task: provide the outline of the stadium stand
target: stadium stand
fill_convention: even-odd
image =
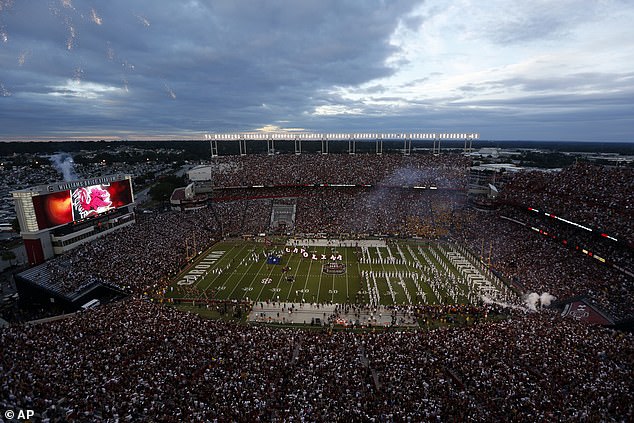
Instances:
[[[332,168],[356,167],[357,179],[379,181],[376,187],[287,186],[295,182],[293,172],[282,173],[288,178],[273,181],[285,186],[264,188],[220,189],[209,208],[188,212],[185,219],[177,212],[139,216],[138,224],[111,235],[102,241],[96,241],[46,265],[49,270],[63,276],[62,290],[89,284],[93,279],[105,280],[122,289],[138,293],[159,293],[196,251],[204,250],[221,237],[263,233],[271,229],[272,203],[281,199],[296,206],[295,229],[296,234],[326,234],[389,235],[403,237],[441,238],[451,236],[468,244],[476,254],[485,246],[492,251],[492,266],[511,280],[515,280],[529,292],[550,292],[561,300],[581,295],[588,297],[618,320],[633,317],[633,278],[629,275],[571,253],[565,246],[499,217],[504,215],[534,224],[534,215],[519,216],[516,203],[521,201],[542,206],[534,197],[557,198],[557,210],[571,210],[565,217],[589,224],[573,211],[589,197],[584,187],[578,189],[580,174],[598,184],[594,174],[610,178],[610,189],[603,189],[606,201],[594,204],[605,209],[618,204],[631,215],[630,172],[627,168],[620,172],[598,168],[592,173],[584,163],[562,171],[563,175],[545,178],[541,172],[517,173],[503,191],[503,207],[496,213],[484,213],[466,208],[465,195],[459,190],[402,188],[405,171],[394,168],[403,162],[409,168],[416,162],[420,171],[440,186],[441,179],[435,177],[433,169],[443,168],[441,175],[450,174],[456,179],[447,186],[466,186],[465,159],[460,155],[420,156],[385,155],[377,162],[374,155],[331,155],[327,158],[307,159],[294,155],[262,156],[262,164],[249,156],[222,158],[232,164],[217,167],[230,175],[244,174],[240,169],[259,175],[269,175],[264,169],[288,166],[311,170],[310,165],[318,166],[323,172],[302,181],[322,181],[330,174],[338,175]],[[584,238],[584,245],[631,272],[632,248],[622,242],[618,245],[602,237]],[[579,236],[573,227],[548,219],[542,227],[549,228],[556,224],[559,232],[572,243]],[[566,196],[545,196],[533,187],[548,184],[547,192],[571,192]],[[616,220],[616,228],[627,228],[626,220]],[[628,229],[617,229],[614,234],[626,233]],[[367,174],[389,175],[382,179]],[[620,219],[622,214],[612,213]]]
[[[351,155],[345,154],[315,155],[306,154],[302,155],[283,154],[272,156],[253,155],[239,156],[218,156],[213,163],[211,176],[215,187],[231,187],[274,186],[325,184],[344,184],[373,185],[380,184],[392,186],[436,184],[438,187],[463,189],[466,185],[468,159],[461,155],[442,155],[420,154],[408,156],[400,154],[386,154],[382,155],[368,154]]]
[[[500,322],[484,322],[466,327],[419,332],[355,333],[349,332],[323,333],[211,321],[161,305],[133,299],[78,313],[73,318],[32,326],[17,326],[0,330],[3,381],[0,387],[0,406],[4,409],[32,409],[49,421],[333,421],[462,420],[485,421],[595,421],[628,420],[633,414],[630,390],[634,341],[632,335],[562,319],[545,312],[519,316]]]
[[[602,229],[618,238],[623,237],[632,247],[634,239],[634,228],[631,223],[634,217],[634,169],[618,167],[600,166],[581,162],[555,173],[535,171],[517,173],[505,187],[501,200],[505,202],[544,210],[559,216],[565,216],[570,220],[588,225],[594,228]]]
[[[208,320],[142,299],[150,295],[156,298],[194,254],[205,249],[222,237],[270,230],[273,201],[295,206],[295,231],[299,234],[385,234],[453,239],[467,246],[502,276],[529,292],[549,292],[561,300],[583,296],[617,320],[634,318],[634,279],[625,271],[632,270],[633,170],[578,164],[554,174],[531,172],[514,174],[501,193],[501,208],[488,212],[469,209],[463,193],[467,185],[467,159],[457,155],[368,155],[286,155],[219,158],[214,199],[207,208],[185,213],[169,212],[139,216],[138,223],[46,263],[46,285],[71,293],[94,280],[106,280],[132,294],[129,299],[88,310],[58,321],[36,325],[14,325],[0,330],[0,409],[32,408],[47,421],[455,421],[631,421],[634,417],[631,389],[633,372],[634,338],[630,333],[580,323],[547,309],[537,312],[511,311],[508,320],[480,318],[466,326],[415,332],[390,331],[379,333],[308,331]],[[549,217],[538,218],[527,211],[532,206],[611,235],[622,243],[612,244],[604,237],[590,237]],[[563,239],[598,252],[619,269],[564,244]],[[445,310],[421,309],[414,312],[422,319],[439,318]],[[496,314],[497,306],[483,304],[476,314]],[[318,186],[323,183],[356,185],[351,187]],[[436,186],[438,190],[414,189],[418,185]],[[536,225],[557,238],[530,229]]]

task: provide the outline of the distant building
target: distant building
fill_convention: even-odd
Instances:
[[[212,192],[213,187],[212,174],[212,170],[211,166],[207,165],[200,165],[193,168],[187,172],[188,177],[189,181],[193,184],[193,189],[195,194],[203,194]]]
[[[481,208],[490,209],[495,207],[495,201],[504,185],[509,175],[524,169],[511,163],[495,163],[493,164],[483,164],[470,167],[468,195],[469,201],[477,207]]]
[[[486,147],[470,153],[470,156],[475,157],[485,157],[498,158],[500,155],[500,149],[498,148],[492,148]]]
[[[170,198],[171,210],[181,211],[194,210],[206,207],[209,196],[206,194],[196,194],[193,182],[186,187],[175,188]]]
[[[213,190],[212,171],[212,167],[208,165],[200,165],[188,170],[187,175],[190,182],[186,187],[175,188],[170,198],[170,203],[172,210],[182,211],[199,209],[206,206],[210,194]]]

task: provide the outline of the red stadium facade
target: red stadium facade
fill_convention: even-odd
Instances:
[[[113,231],[123,226],[134,223],[134,214],[133,210],[134,200],[130,175],[113,175],[69,182],[62,182],[19,190],[12,193],[14,199],[22,236],[30,265],[39,264],[46,260]]]

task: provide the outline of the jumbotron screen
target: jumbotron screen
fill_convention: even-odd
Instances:
[[[128,179],[104,184],[92,185],[33,197],[34,208],[39,229],[45,229],[96,216],[113,209],[132,203],[132,196],[130,183]]]

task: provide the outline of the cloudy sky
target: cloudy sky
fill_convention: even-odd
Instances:
[[[548,0],[515,1],[435,0],[411,1],[387,0],[107,0],[0,0],[0,139],[129,139],[166,138],[203,139],[204,133],[279,129],[288,130],[359,132],[377,131],[478,132],[483,139],[634,141],[634,3],[630,0]]]

